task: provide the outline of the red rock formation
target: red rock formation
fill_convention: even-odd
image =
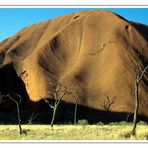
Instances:
[[[38,101],[42,98],[51,98],[49,83],[49,78],[57,80],[63,85],[67,86],[71,85],[79,91],[78,103],[85,106],[92,107],[90,108],[105,110],[99,105],[104,103],[104,100],[108,95],[110,99],[116,96],[116,102],[111,106],[111,110],[117,112],[134,112],[134,89],[135,75],[136,61],[139,61],[142,70],[148,63],[148,27],[144,25],[128,21],[117,15],[109,11],[95,10],[91,11],[83,11],[67,15],[33,25],[25,28],[10,38],[1,43],[0,44],[0,58],[1,68],[11,63],[17,74],[24,82],[29,96],[32,101]],[[148,116],[148,82],[147,84],[148,77],[145,75],[140,84],[140,109],[139,113],[144,116]],[[65,98],[66,101],[73,103],[73,101]],[[140,55],[137,60],[138,53]]]

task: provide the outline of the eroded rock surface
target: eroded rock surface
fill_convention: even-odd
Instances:
[[[36,102],[43,98],[51,98],[49,83],[49,78],[51,79],[58,80],[62,85],[67,86],[72,85],[79,93],[78,104],[90,107],[96,109],[104,110],[104,108],[100,105],[103,104],[107,95],[111,99],[116,96],[116,102],[111,106],[111,110],[117,112],[134,112],[134,91],[135,75],[136,61],[138,61],[142,70],[148,63],[148,26],[128,21],[117,15],[108,11],[98,10],[92,11],[83,11],[67,15],[43,22],[27,27],[8,39],[0,43],[0,64],[2,69],[5,65],[12,64],[18,76],[24,83],[28,94],[31,100]],[[148,116],[148,78],[145,74],[140,84],[140,108],[139,112],[141,115]],[[66,98],[66,101],[73,103],[73,100]]]

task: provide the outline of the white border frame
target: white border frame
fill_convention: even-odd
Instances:
[[[45,3],[39,4],[41,3],[34,4],[29,2],[29,0],[26,0],[26,3],[21,3],[20,5],[20,0],[19,1],[19,2],[16,0],[13,1],[13,5],[11,2],[10,4],[8,0],[3,1],[5,2],[0,2],[0,8],[148,8],[148,0],[147,1],[147,3],[142,3],[146,1],[144,0],[134,0],[134,1],[136,4],[129,3],[130,0],[127,0],[128,1],[128,5],[127,2],[125,5],[125,2],[126,0],[122,0],[122,2],[121,4],[117,3],[118,0],[116,0],[116,5],[114,2],[112,3],[113,0],[110,0],[111,3],[109,4],[105,2],[106,3],[102,3],[99,5],[97,1],[97,4],[86,3],[88,2],[88,0],[84,2],[86,2],[84,5],[82,4],[77,3],[76,5],[75,3],[73,4],[69,3],[65,5],[65,4],[62,3],[61,6],[59,2],[59,4],[54,3],[58,0],[55,0],[55,2],[49,4]],[[47,143],[52,144],[62,144],[66,143],[71,144],[78,144],[83,143],[88,144],[86,143],[100,144],[113,144],[114,147],[116,143],[120,145],[116,145],[117,147],[122,146],[119,144],[127,144],[131,146],[130,144],[137,144],[136,145],[136,146],[134,145],[134,148],[139,148],[139,144],[148,144],[148,140],[0,140],[0,144],[15,144],[15,147],[19,146],[19,147],[21,146],[17,145],[18,143],[25,144],[25,148],[26,146],[26,144],[43,144]],[[44,1],[46,0],[42,0],[42,2]],[[33,1],[37,2],[35,0]],[[64,2],[66,0],[62,1]],[[91,2],[93,1],[91,0],[90,0]],[[77,2],[77,0],[75,1],[76,2]],[[103,146],[105,145],[101,145]],[[12,0],[11,1],[12,3]],[[78,0],[79,1],[81,0]],[[96,3],[96,0],[95,1]],[[107,146],[108,148],[108,145]]]

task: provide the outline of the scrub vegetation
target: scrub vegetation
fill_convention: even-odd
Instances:
[[[112,123],[105,125],[102,123],[98,123],[98,125],[88,125],[84,124],[78,125],[80,124],[74,125],[54,125],[54,129],[52,131],[49,125],[22,125],[22,129],[26,129],[24,130],[28,131],[24,134],[20,135],[18,131],[19,131],[18,127],[15,125],[1,125],[0,128],[0,140],[147,140],[148,138],[148,128],[145,122],[139,122],[137,126],[137,131],[135,136],[130,135],[131,127],[132,123],[120,122],[116,123]],[[84,122],[80,122],[78,123],[82,123]]]

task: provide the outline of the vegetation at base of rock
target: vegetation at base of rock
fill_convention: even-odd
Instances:
[[[79,125],[83,125],[84,126],[89,124],[88,121],[89,120],[83,119],[79,120],[78,123]]]
[[[148,127],[145,125],[139,125],[138,123],[137,130],[137,135],[135,136],[128,135],[131,130],[131,125],[128,124],[123,126],[121,125],[85,125],[84,129],[83,126],[79,125],[54,125],[54,130],[51,130],[49,125],[22,125],[22,129],[26,129],[27,133],[27,134],[20,135],[18,132],[19,130],[17,126],[15,125],[1,125],[0,128],[0,140],[148,140]]]

